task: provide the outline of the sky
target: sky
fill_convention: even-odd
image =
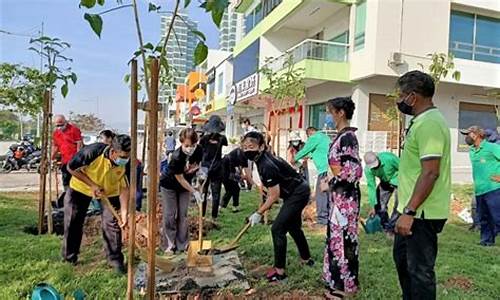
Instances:
[[[43,22],[45,35],[59,38],[71,44],[71,48],[63,54],[73,59],[72,70],[79,77],[75,86],[71,85],[68,97],[62,98],[59,89],[55,96],[54,113],[69,114],[70,110],[76,113],[94,113],[103,120],[108,127],[128,131],[129,126],[130,96],[128,87],[122,79],[131,70],[127,64],[133,53],[139,48],[135,27],[132,8],[126,8],[103,15],[103,28],[100,40],[92,30],[87,21],[83,19],[83,14],[89,10],[78,8],[79,0],[0,0],[0,30],[18,34],[38,36]],[[4,34],[0,32],[0,62],[17,63],[27,66],[40,68],[40,57],[35,53],[28,50],[30,37]],[[148,1],[138,0],[140,9],[140,18],[144,41],[156,44],[160,38],[160,14],[147,12]],[[197,2],[193,0],[187,14],[198,23],[199,30],[206,34],[208,48],[218,48],[218,32],[209,15],[196,6]],[[94,8],[90,12],[99,12],[116,5],[116,0],[107,0],[105,8]],[[170,0],[155,0],[154,4],[161,5],[174,2]],[[161,10],[170,10],[163,6]]]

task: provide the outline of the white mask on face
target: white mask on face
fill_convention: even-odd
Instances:
[[[183,153],[187,155],[187,156],[191,156],[194,152],[196,148],[196,146],[186,147],[183,146],[182,149]]]

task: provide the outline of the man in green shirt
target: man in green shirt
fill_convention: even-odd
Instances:
[[[327,135],[313,127],[309,127],[306,131],[308,138],[303,148],[298,152],[296,154],[294,158],[296,162],[307,156],[311,157],[318,172],[318,177],[316,183],[316,187],[315,192],[316,202],[317,224],[322,225],[327,225],[329,212],[329,192],[321,192],[320,185],[322,180],[327,177],[328,167],[328,154],[330,142],[330,139]]]
[[[500,145],[488,142],[485,138],[485,133],[483,129],[477,126],[472,126],[460,132],[465,136],[466,143],[470,146],[470,158],[472,165],[473,177],[476,200],[476,207],[480,225],[480,237],[481,235],[480,245],[485,246],[494,246],[496,236],[500,230]]]
[[[367,152],[364,156],[364,161],[366,166],[364,171],[367,182],[368,190],[368,202],[372,209],[369,216],[378,215],[380,218],[382,227],[386,233],[391,234],[393,233],[395,224],[398,217],[397,208],[398,199],[396,192],[395,199],[394,208],[390,218],[388,212],[388,204],[392,195],[397,188],[397,179],[399,167],[399,158],[394,154],[390,152],[381,152],[377,154],[373,152]],[[381,182],[376,186],[376,178]]]
[[[419,71],[410,71],[399,78],[397,82],[400,93],[400,99],[397,104],[398,108],[402,113],[413,116],[406,133],[403,149],[400,160],[398,180],[398,194],[399,198],[398,211],[401,215],[397,221],[395,230],[396,234],[394,244],[393,255],[404,299],[424,299],[429,300],[436,299],[436,281],[434,269],[436,258],[438,251],[437,235],[441,232],[448,217],[451,192],[450,131],[444,117],[434,105],[432,100],[435,90],[434,82],[431,76]]]

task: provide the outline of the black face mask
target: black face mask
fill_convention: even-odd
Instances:
[[[398,108],[401,113],[408,115],[414,115],[413,111],[413,107],[409,105],[403,100],[403,101],[397,103]]]
[[[260,156],[260,152],[257,150],[247,150],[249,151],[244,151],[244,153],[245,157],[249,160],[254,161]]]
[[[474,141],[470,136],[466,136],[465,139],[466,144],[470,146],[474,145]]]

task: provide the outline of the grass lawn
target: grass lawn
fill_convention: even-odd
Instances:
[[[89,295],[89,299],[123,299],[126,289],[126,278],[115,275],[111,269],[107,267],[101,249],[101,240],[98,238],[83,245],[80,265],[73,267],[60,262],[60,238],[55,236],[35,236],[23,232],[23,227],[36,223],[36,202],[32,194],[0,194],[0,299],[24,299],[28,298],[34,285],[40,282],[47,282],[53,284],[61,292],[68,296],[76,289],[81,288]],[[479,239],[478,233],[471,233],[467,230],[468,226],[453,219],[446,226],[438,241],[440,245],[436,270],[438,279],[438,299],[497,299],[500,294],[500,285],[497,278],[500,273],[500,246],[485,248],[476,245]],[[260,225],[250,229],[242,238],[239,249],[240,257],[249,274],[249,280],[256,296],[268,298],[276,295],[300,292],[304,294],[321,296],[323,292],[321,280],[322,256],[324,245],[324,233],[306,228],[306,233],[313,256],[317,263],[314,268],[299,267],[297,251],[291,238],[288,244],[288,270],[289,280],[287,285],[270,286],[260,277],[273,262],[271,235],[267,226]],[[360,275],[361,291],[355,299],[398,299],[400,291],[392,259],[391,241],[381,234],[369,235],[361,234]],[[229,211],[223,211],[220,218],[221,230],[209,232],[209,238],[218,246],[224,245],[232,239],[244,224],[244,219],[255,209],[259,199],[257,194],[243,192],[241,202],[242,212],[234,214]],[[453,189],[458,199],[468,199],[471,189],[467,186],[457,186]],[[244,295],[243,291],[223,291],[224,295],[231,294]]]

